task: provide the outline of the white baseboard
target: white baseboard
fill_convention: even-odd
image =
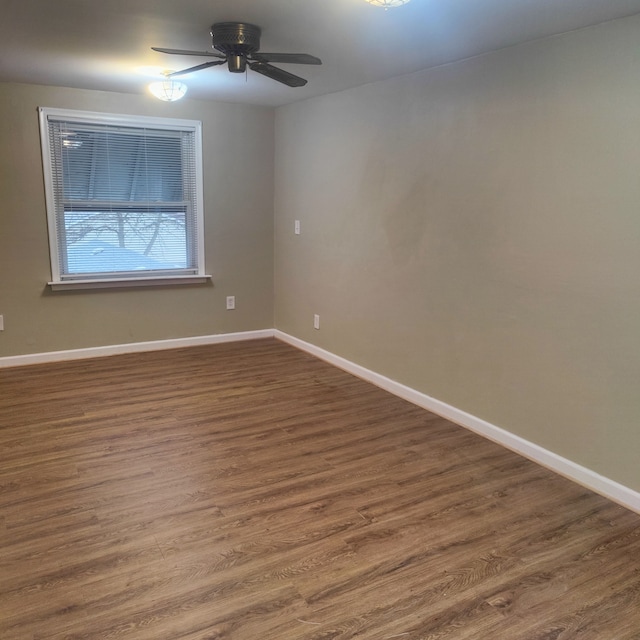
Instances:
[[[412,403],[447,419],[505,447],[635,512],[640,513],[640,493],[618,483],[572,461],[567,459],[479,418],[338,356],[316,346],[277,330],[273,333],[278,339],[313,355]]]
[[[106,346],[14,356],[0,357],[0,368],[12,367],[53,362],[83,359],[123,354],[162,350],[186,347],[207,345],[257,339],[274,337],[274,329],[261,330],[192,337]]]

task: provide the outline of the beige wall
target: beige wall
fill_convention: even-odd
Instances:
[[[630,487],[640,491],[640,39],[640,18],[635,17],[450,65],[283,107],[276,111],[276,218],[275,271],[276,327],[484,419]],[[312,329],[313,313],[321,314],[321,331]],[[293,235],[294,219],[301,219],[302,235]]]
[[[0,84],[0,314],[4,315],[5,331],[0,332],[0,356],[5,356],[269,328],[273,327],[273,110],[248,106],[187,100],[176,104],[162,103],[151,97],[28,85]],[[213,286],[200,285],[87,292],[51,292],[45,284],[51,279],[37,109],[38,105],[97,111],[197,119],[203,122],[205,189],[205,243],[207,272],[213,276]],[[236,295],[237,310],[225,311],[225,296]]]

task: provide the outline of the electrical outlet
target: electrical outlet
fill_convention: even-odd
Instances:
[[[0,315],[0,331],[3,331],[4,329],[4,324],[3,315]]]
[[[229,310],[234,310],[235,308],[235,296],[227,296],[226,299],[226,309]]]
[[[319,330],[320,328],[320,317],[318,314],[314,314],[313,324],[314,328],[314,329]]]
[[[300,220],[295,220],[294,223],[294,232],[296,235],[300,235],[301,231],[300,222]]]

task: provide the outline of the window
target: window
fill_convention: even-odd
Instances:
[[[201,123],[194,121],[126,116],[56,109],[40,108],[40,123],[52,270],[52,288],[71,288],[203,281],[208,277],[204,274],[201,138]]]

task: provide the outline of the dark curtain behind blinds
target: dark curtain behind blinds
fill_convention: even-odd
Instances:
[[[62,121],[50,118],[48,123],[52,162],[59,259],[62,277],[70,279],[94,273],[129,274],[142,275],[146,272],[170,272],[193,273],[197,272],[196,223],[196,169],[194,131],[168,130]]]

